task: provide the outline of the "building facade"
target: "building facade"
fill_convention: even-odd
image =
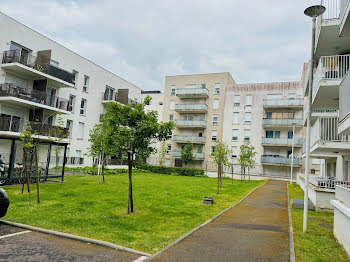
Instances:
[[[106,102],[112,101],[124,104],[133,104],[141,102],[141,90],[131,83],[99,66],[50,39],[0,12],[0,51],[2,55],[0,70],[0,149],[1,159],[5,167],[2,172],[1,177],[8,177],[10,170],[19,169],[23,166],[22,151],[19,142],[19,135],[26,127],[26,120],[32,122],[33,129],[39,133],[42,145],[39,149],[40,155],[40,162],[47,163],[54,156],[54,152],[60,152],[60,165],[63,165],[63,154],[65,154],[67,165],[92,165],[92,158],[87,156],[89,145],[89,130],[100,121],[101,114],[105,112]],[[59,122],[62,122],[67,137],[60,141],[63,150],[52,150],[50,135]],[[44,164],[42,172],[50,168]]]

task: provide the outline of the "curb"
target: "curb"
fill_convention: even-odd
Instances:
[[[135,254],[149,257],[151,254],[125,247],[121,246],[108,242],[100,240],[93,239],[85,237],[78,236],[70,234],[41,228],[23,224],[1,220],[0,218],[0,223],[25,229],[39,232],[56,236],[60,237],[74,240],[79,241],[86,243],[96,244],[97,245],[107,247],[121,251],[123,251]]]
[[[193,229],[170,244],[161,250],[154,254],[149,257],[146,261],[148,261],[153,258],[167,250],[176,244],[180,242],[192,234],[197,231],[211,222],[212,222],[217,218],[231,209],[240,203],[257,189],[261,187],[266,184],[269,180],[265,181],[262,185],[256,187],[241,199],[236,203],[229,207],[213,217],[202,224]]]
[[[292,219],[290,206],[289,189],[289,183],[287,183],[287,192],[288,208],[289,226],[289,234],[290,252],[290,262],[295,262],[295,254],[294,243],[293,232]]]

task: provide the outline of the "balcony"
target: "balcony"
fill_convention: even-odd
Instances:
[[[45,92],[40,91],[32,89],[31,91],[21,87],[17,86],[14,84],[6,83],[2,83],[4,84],[0,84],[0,100],[9,104],[12,104],[30,108],[40,108],[48,110],[62,113],[67,114],[71,107],[69,101],[65,99],[55,96],[50,95]]]
[[[325,109],[321,110],[312,110],[311,117],[311,122],[310,120],[311,126],[314,125],[314,124],[319,117],[338,117],[339,111],[334,109]],[[303,126],[306,126],[307,123],[308,109],[309,108],[305,107],[303,113]]]
[[[206,139],[205,137],[186,136],[180,136],[174,135],[173,137],[173,141],[180,143],[187,143],[200,144],[204,144]]]
[[[194,154],[194,158],[197,159],[204,159],[204,153],[192,153]],[[171,154],[173,157],[181,157],[181,152],[179,151],[172,151]]]
[[[347,73],[350,67],[350,55],[336,55],[334,56],[325,56],[320,58],[318,66],[314,75],[314,78],[312,94],[312,109],[339,109],[339,87],[343,79]]]
[[[175,91],[175,95],[182,98],[204,98],[209,96],[209,90],[206,88],[184,88],[182,89],[176,89]]]
[[[113,101],[117,101],[117,99],[118,93],[114,92],[113,93],[111,92],[103,92],[102,95],[102,103],[112,102]]]
[[[208,106],[204,104],[178,104],[175,106],[175,110],[178,112],[183,113],[204,113],[208,111]]]
[[[21,54],[21,50],[10,50],[3,53],[2,63],[1,67],[5,70],[23,75],[30,77],[34,79],[48,79],[49,83],[55,86],[61,87],[65,86],[70,87],[74,87],[74,74],[56,66],[51,64],[50,61],[46,63],[42,63],[38,58],[29,54]]]
[[[300,128],[303,124],[303,121],[304,120],[295,118],[293,119],[270,119],[264,118],[263,121],[263,126],[266,127],[292,127],[294,123],[295,126],[300,126]]]
[[[207,122],[204,120],[176,120],[175,123],[177,128],[206,128]]]
[[[276,155],[272,156],[268,155],[262,155],[261,157],[261,161],[262,165],[281,166],[290,166],[292,161],[292,158],[288,158]],[[297,167],[302,165],[302,159],[298,158],[293,158],[293,165]]]
[[[342,134],[350,134],[350,98],[349,100],[350,94],[350,73],[348,72],[341,83],[339,89],[339,115],[338,132]]]
[[[304,104],[304,102],[303,98],[299,98],[291,99],[286,98],[282,99],[265,99],[263,100],[263,104],[264,108],[289,108],[302,109]]]
[[[283,138],[262,138],[262,144],[265,146],[275,146],[288,147],[292,147],[293,141],[293,139]],[[303,143],[302,139],[300,138],[295,138],[294,141],[294,147],[302,147]]]
[[[339,35],[342,37],[346,37],[350,36],[350,19],[349,15],[350,11],[350,1],[348,0],[342,0],[340,6],[340,26]]]
[[[316,120],[315,125],[311,128],[310,147],[310,151],[315,157],[320,155],[320,158],[336,156],[340,153],[345,154],[350,152],[350,135],[338,135],[338,117],[321,117]]]

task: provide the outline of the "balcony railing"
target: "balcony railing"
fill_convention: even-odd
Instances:
[[[193,153],[194,157],[194,158],[199,159],[204,159],[204,153]],[[173,157],[181,157],[181,152],[179,151],[172,151],[171,154]]]
[[[320,81],[325,80],[341,80],[344,78],[348,71],[350,67],[350,55],[348,54],[346,55],[324,56],[320,58],[318,66],[314,76],[313,89],[313,95],[312,93],[313,98],[315,97],[319,89],[320,85]]]
[[[299,106],[303,106],[304,102],[305,101],[301,98],[297,98],[293,99],[264,99],[263,104],[264,102],[264,106],[273,107],[288,107]]]
[[[181,127],[206,127],[207,124],[205,120],[176,120],[175,122],[176,126]]]
[[[338,132],[338,117],[321,117],[316,120],[316,121],[314,125],[311,129],[311,133],[310,144],[312,146],[317,142],[323,141],[334,142],[350,142],[350,136],[348,135],[339,135]]]
[[[73,165],[83,165],[84,163],[84,158],[82,157],[66,157],[66,164]]]
[[[0,84],[0,97],[5,97],[7,96],[14,97],[22,99],[36,103],[53,107],[64,110],[69,111],[70,105],[70,104],[69,100],[60,97],[49,95],[48,93],[36,90],[32,89],[34,90],[29,91],[26,89],[10,83],[2,83],[4,84]]]
[[[182,89],[176,89],[175,92],[176,96],[184,96],[188,95],[193,96],[208,96],[209,94],[209,90],[206,88],[184,88]]]
[[[204,104],[193,104],[189,105],[183,104],[178,104],[175,106],[175,110],[180,111],[206,111],[208,110],[208,106]]]
[[[293,139],[285,138],[262,138],[262,144],[271,145],[287,145],[292,146],[293,142]],[[301,138],[295,138],[294,141],[294,145],[297,146],[302,146],[302,144],[303,142]]]
[[[178,136],[174,135],[173,137],[173,141],[181,142],[196,143],[205,143],[206,138],[204,137],[187,136]]]
[[[309,183],[313,184],[315,186],[320,188],[331,189],[335,189],[336,186],[343,186],[349,188],[350,184],[350,181],[339,180],[334,177],[325,178],[321,177],[310,177]]]
[[[52,76],[62,80],[71,84],[73,84],[74,80],[74,74],[63,69],[53,65],[49,63],[41,63],[38,58],[34,56],[29,54],[22,54],[21,49],[16,49],[18,50],[13,50],[5,51],[3,54],[2,64],[13,63],[19,63],[29,67],[43,73],[45,73]]]
[[[114,92],[113,93],[109,92],[103,92],[102,95],[102,101],[117,101],[117,97],[118,93]]]
[[[269,125],[274,126],[272,125],[281,126],[292,126],[293,124],[298,126],[302,126],[303,125],[303,121],[304,120],[295,118],[293,119],[269,119],[265,118],[264,120],[263,118],[263,125]]]
[[[261,156],[261,163],[273,164],[280,165],[291,165],[292,158],[287,158],[280,156],[272,156],[265,155]],[[302,159],[298,158],[293,158],[293,165],[302,165]]]
[[[317,17],[316,28],[316,40],[318,39],[320,34],[322,23],[322,21],[339,19],[341,14],[341,1],[344,1],[342,0],[321,0],[321,2],[320,4],[326,7],[326,10],[321,16]]]

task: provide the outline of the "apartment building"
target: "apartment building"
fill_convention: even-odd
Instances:
[[[249,141],[257,153],[255,157],[256,163],[256,167],[250,172],[259,175],[281,177],[289,178],[291,173],[291,164],[293,160],[293,175],[294,179],[302,167],[303,121],[303,106],[304,102],[302,81],[295,82],[259,83],[230,85],[226,87],[223,129],[223,140],[230,146],[232,153],[231,163],[237,164],[237,159],[240,153],[240,146],[247,141]],[[237,172],[240,172],[240,167],[237,165]],[[292,159],[292,146],[294,155]],[[294,140],[293,137],[293,125],[294,127]]]
[[[14,179],[21,174],[23,167],[22,150],[19,141],[19,134],[26,128],[25,121],[27,120],[31,122],[33,130],[38,133],[40,144],[39,151],[42,176],[50,175],[53,158],[59,158],[59,165],[62,166],[64,157],[68,165],[92,165],[93,158],[87,156],[89,144],[89,130],[100,121],[100,116],[106,111],[105,106],[107,102],[112,101],[124,104],[135,104],[141,102],[141,91],[138,87],[70,50],[41,34],[5,15],[0,12],[0,49],[1,55],[0,80],[0,153],[4,167],[1,173],[2,181]],[[56,141],[52,141],[49,136],[60,118],[60,114],[65,128],[64,132],[69,137]],[[60,146],[63,150],[56,150],[54,146]],[[55,157],[55,152],[59,152],[59,156]],[[56,170],[54,175],[60,176]]]
[[[163,114],[163,121],[175,121],[176,127],[173,133],[172,140],[167,140],[167,152],[168,164],[172,166],[183,166],[180,151],[187,144],[191,142],[194,146],[195,161],[190,166],[198,168],[214,168],[211,163],[213,162],[210,155],[215,145],[216,140],[221,140],[223,132],[224,110],[226,86],[231,85],[235,83],[230,73],[226,73],[199,74],[189,75],[167,76],[165,80]]]

